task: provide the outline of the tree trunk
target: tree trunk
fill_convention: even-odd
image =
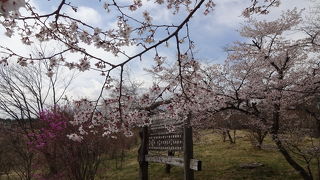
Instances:
[[[226,130],[226,133],[228,136],[230,144],[235,144],[235,131],[234,134],[234,140],[232,137],[230,133],[230,130]]]
[[[310,174],[301,166],[291,157],[289,153],[282,144],[278,137],[278,136],[273,134],[272,137],[273,141],[276,143],[277,147],[280,152],[285,158],[290,165],[297,171],[298,171],[301,176],[302,176],[304,180],[313,180],[313,176]]]
[[[222,133],[222,138],[223,142],[226,142],[226,131],[224,129]]]
[[[255,131],[257,132],[252,132],[252,135],[255,139],[257,143],[255,146],[257,149],[261,150],[262,148],[263,143],[265,138],[268,133],[266,131],[260,130]]]
[[[278,104],[274,104],[273,117],[273,123],[271,131],[272,137],[272,139],[275,143],[277,147],[280,152],[285,158],[288,163],[297,171],[298,171],[304,180],[313,180],[313,178],[312,174],[310,174],[300,165],[294,160],[287,150],[283,145],[278,135],[279,131],[279,127],[280,109],[280,105]]]

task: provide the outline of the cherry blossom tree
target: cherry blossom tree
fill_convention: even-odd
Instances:
[[[221,111],[234,111],[244,113],[250,120],[251,128],[259,129],[260,138],[266,137],[266,133],[270,133],[275,144],[288,163],[305,179],[313,179],[314,174],[311,169],[311,159],[316,158],[317,150],[310,157],[310,152],[304,143],[302,137],[310,137],[310,131],[306,133],[303,129],[295,124],[298,116],[296,112],[301,104],[307,103],[313,107],[308,109],[311,113],[314,106],[313,100],[319,96],[320,81],[319,77],[319,28],[315,27],[301,30],[302,17],[297,8],[286,12],[278,19],[271,21],[262,21],[249,19],[247,24],[240,30],[241,35],[252,41],[236,42],[229,49],[229,55],[225,65],[203,65],[186,55],[181,55],[178,59],[176,66],[169,67],[161,63],[149,70],[157,78],[161,86],[157,85],[153,90],[161,94],[170,93],[170,102],[164,106],[166,110],[165,116],[175,119],[186,117],[186,112],[192,113],[193,124],[201,123],[205,119]],[[169,96],[158,96],[158,100]],[[301,139],[293,138],[287,139],[289,135]],[[298,33],[297,38],[291,36]],[[313,146],[312,150],[319,149]],[[304,163],[307,164],[305,169]]]
[[[302,20],[300,13],[295,9],[285,13],[278,19],[271,22],[251,20],[249,24],[243,27],[240,32],[242,36],[252,39],[252,43],[244,42],[236,42],[234,46],[229,49],[231,50],[228,61],[231,65],[236,76],[243,78],[242,85],[238,89],[234,97],[237,105],[233,108],[243,111],[248,112],[262,118],[260,122],[269,128],[272,138],[280,152],[294,169],[297,170],[304,179],[313,179],[313,174],[309,168],[304,169],[303,165],[294,159],[294,154],[288,145],[287,141],[283,140],[282,133],[287,131],[286,127],[292,128],[295,126],[287,126],[294,123],[295,116],[291,110],[296,108],[300,104],[304,102],[309,102],[314,98],[319,95],[319,62],[318,57],[319,47],[315,44],[318,40],[318,35],[310,37],[300,34],[300,38],[294,39],[287,36],[297,31]]]
[[[16,50],[1,46],[1,63],[7,63],[17,59],[20,65],[28,65],[33,61],[49,60],[57,63],[50,64],[49,70],[56,66],[64,66],[81,71],[95,70],[100,72],[105,78],[99,98],[94,102],[80,101],[76,103],[83,111],[76,114],[75,123],[90,122],[104,126],[108,129],[120,128],[125,129],[126,134],[130,134],[128,128],[134,124],[146,124],[149,110],[161,104],[167,104],[168,100],[160,101],[163,90],[157,85],[151,88],[151,94],[146,94],[141,97],[141,110],[129,111],[134,98],[124,95],[124,79],[123,74],[125,66],[130,62],[143,59],[153,53],[155,66],[160,68],[160,65],[169,61],[160,52],[160,48],[174,47],[177,59],[178,68],[174,69],[176,76],[173,81],[179,80],[178,88],[185,96],[198,87],[185,84],[184,80],[189,76],[188,67],[183,66],[193,66],[197,64],[193,55],[194,44],[190,34],[189,24],[193,16],[200,11],[205,15],[213,11],[215,4],[212,0],[202,0],[198,1],[186,0],[179,1],[171,0],[158,0],[152,1],[160,8],[168,9],[172,14],[173,23],[159,23],[154,21],[153,14],[142,8],[148,3],[141,0],[124,1],[110,0],[93,2],[101,9],[105,10],[107,16],[113,17],[114,26],[109,28],[101,27],[88,23],[83,19],[76,17],[66,10],[71,9],[75,14],[79,10],[78,4],[64,0],[57,2],[47,2],[56,7],[52,12],[44,13],[23,0],[0,0],[1,16],[1,24],[6,30],[6,36],[11,37],[18,35],[25,45],[31,45],[37,42],[47,41],[51,43],[57,43],[62,47],[60,51],[48,56],[38,57],[31,55],[25,55]],[[254,13],[267,14],[270,7],[279,5],[279,0],[262,1],[254,0],[251,6],[244,10],[244,15],[248,16]],[[101,100],[104,91],[112,86],[119,95],[115,98]],[[104,106],[105,103],[110,109],[108,117],[97,111],[97,107]],[[105,52],[108,56],[100,56],[94,52],[87,50],[87,46],[93,46],[98,50]],[[137,47],[139,52],[131,54],[125,51],[130,47]],[[76,54],[78,58],[71,60],[66,57],[69,52]],[[183,105],[181,112],[187,108],[181,95],[181,102],[175,101],[178,105]],[[112,77],[115,73],[119,83],[115,84]],[[194,60],[185,62],[187,56]],[[113,122],[112,126],[105,122]],[[105,135],[111,134],[106,130]],[[174,112],[177,117],[179,112]],[[114,62],[115,57],[119,60]],[[56,73],[51,71],[47,74]],[[198,107],[202,106],[199,101]]]
[[[292,10],[285,13],[278,19],[272,22],[249,19],[249,23],[242,28],[241,35],[253,42],[237,42],[229,48],[230,52],[226,65],[214,65],[206,66],[197,61],[193,51],[194,45],[189,27],[192,18],[199,10],[205,15],[212,11],[215,5],[213,1],[207,0],[193,1],[189,0],[173,1],[154,0],[157,6],[169,9],[172,13],[172,17],[177,14],[182,15],[172,24],[158,24],[153,21],[152,13],[141,9],[146,3],[140,0],[126,1],[104,1],[94,2],[115,18],[116,26],[109,28],[97,27],[67,13],[66,8],[70,8],[75,12],[79,11],[77,5],[65,0],[60,0],[54,11],[47,13],[41,13],[28,2],[13,0],[0,0],[1,25],[6,28],[6,35],[10,37],[18,34],[25,45],[30,45],[38,41],[48,41],[58,43],[62,47],[61,51],[49,56],[38,57],[24,55],[7,47],[1,47],[1,63],[7,63],[17,59],[20,65],[28,65],[32,62],[37,61],[48,60],[56,62],[50,65],[50,69],[56,66],[64,66],[81,71],[95,70],[100,72],[105,79],[99,98],[95,101],[81,100],[74,103],[78,110],[70,123],[77,127],[83,124],[89,124],[88,129],[68,136],[75,141],[82,141],[81,133],[92,130],[96,127],[103,127],[102,136],[108,136],[121,130],[127,135],[132,135],[130,129],[135,126],[149,125],[151,111],[160,106],[166,111],[160,115],[172,119],[183,120],[191,116],[193,125],[199,124],[217,112],[228,110],[235,110],[250,116],[262,131],[271,133],[272,138],[280,152],[292,167],[299,172],[304,179],[313,179],[311,170],[302,166],[292,155],[282,138],[281,133],[287,127],[281,125],[293,122],[294,117],[290,112],[299,104],[309,101],[319,95],[319,29],[316,25],[308,27],[303,37],[296,39],[291,39],[287,36],[298,28],[302,20],[301,13],[296,10]],[[123,74],[125,66],[131,62],[144,59],[148,53],[153,54],[154,66],[146,70],[154,76],[155,82],[148,92],[137,98],[126,93]],[[243,15],[248,17],[254,13],[267,14],[270,7],[279,5],[280,0],[268,0],[264,1],[252,0],[251,6],[244,10]],[[173,47],[176,54],[175,64],[168,66],[169,61],[158,50],[167,46]],[[108,54],[102,57],[85,49],[91,45]],[[103,92],[107,89],[113,91],[116,95],[109,98],[102,98]],[[65,54],[72,52],[80,56],[76,61],[67,59]],[[138,53],[129,54],[125,49],[133,46],[139,47]],[[25,7],[26,12],[18,13],[19,7]],[[112,58],[117,58],[120,60],[113,63]],[[97,107],[104,107],[105,111],[101,111]],[[114,74],[117,69],[116,78],[111,78]]]

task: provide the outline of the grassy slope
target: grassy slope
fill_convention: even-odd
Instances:
[[[228,179],[255,179],[259,180],[266,179],[288,179],[292,180],[296,179],[300,179],[299,175],[290,167],[285,160],[275,149],[265,150],[257,150],[252,147],[244,132],[238,134],[237,142],[234,146],[227,142],[223,143],[218,135],[214,134],[210,131],[205,131],[201,133],[199,140],[194,140],[194,157],[202,161],[202,166],[203,170],[199,172],[195,172],[195,179],[208,180],[215,179],[219,180]],[[106,172],[102,172],[98,179],[127,180],[131,180],[138,179],[137,147],[128,152],[122,169],[116,169],[113,160],[105,161],[103,165],[107,168]],[[183,169],[179,167],[174,167],[169,175],[164,173],[164,165],[162,164],[151,163],[149,173],[150,180],[183,180]],[[245,163],[251,163],[253,162],[259,162],[264,164],[264,166],[253,169],[243,169],[239,167],[240,164]],[[272,144],[268,138],[265,144]]]

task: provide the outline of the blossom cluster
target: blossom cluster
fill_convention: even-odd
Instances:
[[[44,149],[48,147],[49,145],[55,141],[60,138],[64,138],[68,124],[69,117],[66,114],[49,110],[45,110],[41,112],[40,111],[39,121],[39,125],[40,123],[41,127],[38,132],[29,133],[28,136],[29,136],[31,140],[29,143],[33,148],[40,149]]]
[[[19,10],[21,7],[25,7],[25,0],[1,0],[0,3],[0,15],[2,15],[6,17],[10,15],[10,16],[17,17],[19,16]]]

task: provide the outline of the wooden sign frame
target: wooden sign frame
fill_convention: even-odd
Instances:
[[[140,180],[148,180],[148,163],[150,162],[161,163],[166,164],[166,171],[170,173],[170,165],[184,167],[184,180],[194,180],[194,170],[199,171],[201,170],[202,161],[193,158],[193,149],[192,128],[190,124],[190,120],[188,119],[184,122],[176,122],[158,119],[152,123],[149,127],[143,127],[140,132],[141,144],[139,151],[138,159],[140,168],[139,171]],[[168,151],[168,156],[161,156],[149,155],[149,153],[154,151]],[[174,157],[173,155],[175,151],[179,152],[183,152],[183,158]]]

